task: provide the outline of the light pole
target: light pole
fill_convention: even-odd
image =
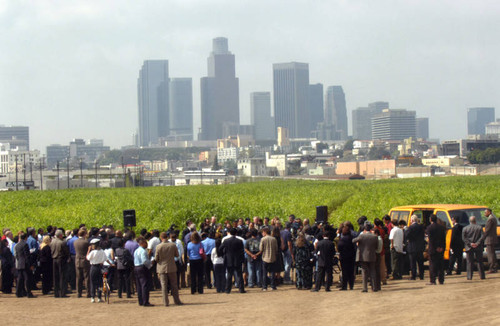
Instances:
[[[122,155],[121,159],[121,163],[123,172],[123,182],[124,182],[123,186],[126,187],[126,172],[124,163],[124,159]]]
[[[30,172],[30,181],[33,181],[33,169],[31,157],[31,154],[29,154],[29,158]]]

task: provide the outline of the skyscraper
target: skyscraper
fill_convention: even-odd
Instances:
[[[139,146],[148,146],[158,144],[160,137],[165,137],[169,134],[168,109],[168,84],[169,80],[168,65],[168,60],[145,60],[139,73],[138,84],[139,131]]]
[[[169,122],[170,136],[179,140],[193,140],[193,105],[192,82],[192,78],[171,78],[169,85]]]
[[[372,116],[376,115],[381,114],[384,109],[388,109],[389,108],[389,104],[388,102],[380,101],[376,101],[378,102],[369,103],[368,106],[372,112]]]
[[[490,123],[495,121],[495,108],[491,107],[478,107],[474,108],[468,108],[467,113],[467,119],[468,135],[485,135],[485,128],[486,124]]]
[[[213,40],[213,50],[208,58],[208,76],[201,78],[201,132],[199,136],[200,140],[214,140],[222,138],[223,124],[226,122],[239,124],[239,80],[235,76],[235,57],[228,49],[228,42],[227,38],[219,37]]]
[[[367,107],[360,107],[352,111],[352,125],[353,139],[358,140],[370,140],[372,136],[371,134],[372,130],[371,124],[372,110]]]
[[[12,149],[14,147],[24,148],[29,151],[29,126],[10,126],[0,125],[0,143],[9,143]]]
[[[411,137],[416,138],[416,112],[402,109],[395,110],[393,109],[384,109],[381,113],[372,117],[372,139],[389,140],[403,140]]]
[[[310,131],[318,129],[318,123],[323,122],[324,120],[324,111],[323,88],[323,84],[319,83],[317,84],[313,84],[309,85],[309,101],[310,123]]]
[[[347,118],[347,114],[345,96],[342,86],[331,86],[327,88],[326,98],[325,113],[325,120],[327,124],[334,125],[336,130],[340,136],[340,140],[346,140],[348,132]]]
[[[307,63],[302,63],[293,62],[285,63],[273,64],[274,109],[275,127],[282,127],[288,130],[290,138],[310,138],[310,113],[308,109],[309,99],[308,100],[309,86],[309,68]]]
[[[255,135],[255,140],[269,140],[276,139],[276,132],[274,123],[274,119],[271,115],[271,96],[270,92],[254,92],[250,94],[251,124],[254,125]]]
[[[429,138],[429,118],[423,117],[425,118],[416,118],[416,137],[419,138],[426,140]]]

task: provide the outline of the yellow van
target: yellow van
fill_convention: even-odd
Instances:
[[[435,214],[440,221],[447,227],[446,246],[444,257],[447,261],[449,258],[449,253],[451,238],[451,229],[452,227],[451,216],[457,217],[457,222],[463,226],[469,225],[469,216],[475,216],[477,223],[483,226],[485,225],[487,219],[485,215],[486,206],[480,206],[456,204],[424,204],[420,205],[412,205],[395,207],[390,210],[389,215],[392,220],[403,220],[410,224],[410,217],[415,214],[419,217],[421,223],[426,227],[430,224],[430,215]],[[500,244],[495,248],[497,259],[500,257]],[[500,226],[496,229],[500,239]],[[485,252],[483,257],[486,257]]]

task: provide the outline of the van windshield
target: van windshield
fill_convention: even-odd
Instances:
[[[469,225],[469,217],[474,216],[476,217],[477,224],[484,226],[486,222],[487,218],[485,216],[485,208],[478,208],[476,209],[468,209],[454,210],[450,210],[449,213],[450,217],[456,217],[459,224],[463,226]]]

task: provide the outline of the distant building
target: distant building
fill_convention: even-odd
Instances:
[[[370,103],[368,104],[368,108],[372,111],[372,115],[377,115],[382,113],[384,109],[388,109],[389,107],[389,102],[382,101],[378,101],[376,102]]]
[[[30,139],[29,134],[29,127],[25,126],[10,126],[0,125],[0,143],[9,143],[13,149],[13,147],[17,147],[22,148],[29,151],[29,143]]]
[[[325,122],[328,124],[334,125],[336,130],[340,133],[340,140],[346,140],[347,138],[348,132],[347,113],[345,95],[342,86],[331,86],[327,88],[325,104]]]
[[[477,107],[475,108],[468,108],[467,113],[467,119],[468,135],[485,135],[485,129],[487,124],[495,121],[495,108],[491,107]]]
[[[308,104],[310,115],[310,125],[309,129],[312,131],[317,129],[318,123],[322,123],[324,120],[324,111],[323,88],[323,84],[319,83],[309,85],[309,106]]]
[[[168,136],[169,132],[168,128],[169,126],[168,105],[169,101],[168,90],[169,75],[168,66],[168,60],[145,60],[139,73],[138,84],[139,129],[139,146],[149,146],[159,143],[159,138]]]
[[[229,122],[239,124],[239,81],[235,74],[235,57],[228,49],[228,42],[227,38],[220,37],[213,39],[213,50],[208,59],[208,76],[201,78],[201,132],[199,136],[199,140],[214,140],[223,138],[222,129],[223,122]]]
[[[416,138],[416,112],[402,109],[395,110],[393,109],[384,109],[381,114],[376,115],[372,117],[372,139],[387,140],[403,140],[407,138]]]
[[[271,115],[271,96],[270,92],[252,92],[250,96],[251,124],[254,126],[255,140],[272,140],[276,139],[276,133],[274,123],[274,119]]]
[[[426,140],[429,139],[429,118],[423,117],[425,118],[416,118],[416,137],[419,138]]]
[[[456,156],[465,157],[472,151],[476,149],[480,150],[484,150],[488,148],[499,148],[500,144],[498,136],[494,135],[469,135],[468,139],[464,139],[445,141],[442,144],[442,156]]]
[[[302,63],[293,62],[289,63],[283,63],[273,64],[274,109],[275,127],[282,127],[287,129],[291,138],[310,137],[310,113],[308,109],[309,101],[308,97],[309,93],[309,67],[307,63]]]
[[[47,161],[47,168],[51,169],[55,167],[57,164],[57,162],[62,162],[66,160],[69,156],[70,154],[70,146],[66,145],[54,144],[46,147]]]
[[[496,122],[491,122],[487,124],[485,128],[486,132],[486,135],[499,135],[500,137],[500,119],[497,119]]]
[[[245,158],[243,159],[239,159],[237,163],[238,175],[247,176],[251,177],[254,176],[268,176],[268,170],[266,166],[266,158]]]
[[[191,78],[171,78],[169,84],[169,129],[170,138],[177,140],[193,140],[193,103],[192,80]]]
[[[286,147],[290,146],[290,140],[289,133],[287,128],[279,127],[277,129],[277,145],[281,147]]]
[[[370,108],[366,107],[360,107],[352,111],[352,125],[353,139],[364,140],[368,140],[372,137],[371,133],[372,131],[371,126],[371,122],[372,112]]]

